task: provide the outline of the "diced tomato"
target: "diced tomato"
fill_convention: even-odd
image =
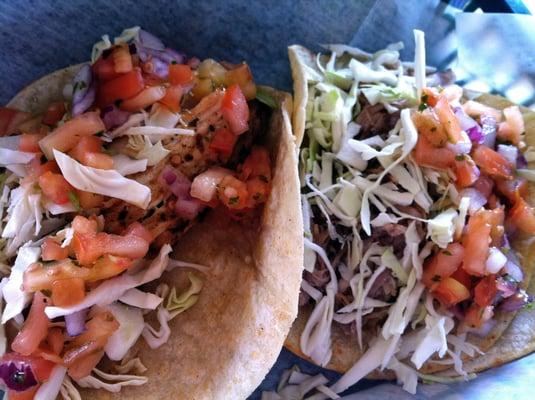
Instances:
[[[490,178],[488,176],[482,175],[477,180],[474,184],[473,187],[486,198],[488,198],[492,193],[494,185],[494,181]]]
[[[68,307],[81,302],[85,297],[85,281],[81,278],[69,278],[67,279],[55,280],[52,284],[52,302],[55,306],[62,307]]]
[[[186,84],[192,82],[193,78],[193,73],[190,66],[181,64],[169,64],[169,80],[172,85],[181,85]]]
[[[507,218],[508,222],[521,231],[527,234],[535,234],[535,218],[534,209],[521,197],[519,195],[513,207],[509,211]]]
[[[58,327],[50,328],[47,336],[46,341],[51,351],[56,354],[60,354],[63,348],[65,342],[65,338],[62,329]]]
[[[240,135],[248,130],[249,110],[246,98],[237,84],[231,86],[227,89],[223,98],[221,109],[224,118],[229,125],[232,132],[237,135]]]
[[[434,88],[430,88],[426,87],[422,89],[422,96],[426,96],[425,100],[428,106],[433,107],[435,106],[438,100],[439,94]]]
[[[41,263],[36,263],[32,265],[24,272],[23,281],[24,290],[28,292],[34,292],[42,290],[52,290],[55,281],[76,278],[82,279],[88,283],[110,278],[119,274],[129,268],[133,264],[130,259],[106,255],[101,257],[89,268],[77,266],[70,260],[63,260],[50,265],[45,266]]]
[[[86,235],[75,233],[71,245],[75,253],[77,260],[83,265],[88,265],[94,262],[104,254],[108,254],[119,257],[127,257],[132,259],[136,259],[144,257],[148,253],[149,243],[142,238],[131,234],[131,235],[122,236],[103,233],[99,233],[94,236]]]
[[[31,134],[23,133],[21,136],[19,146],[19,150],[23,152],[37,153],[42,152],[39,145],[39,141],[46,135],[44,134]]]
[[[412,118],[419,134],[424,136],[430,144],[436,147],[442,147],[446,145],[448,141],[448,136],[443,126],[438,119],[435,112],[431,109],[428,108],[421,112],[417,112],[413,113]]]
[[[487,106],[475,101],[469,100],[462,105],[464,112],[473,117],[480,117],[483,115],[492,116],[497,122],[501,121],[502,117],[502,112],[494,108]]]
[[[128,46],[125,44],[119,45],[115,47],[112,53],[112,57],[114,64],[114,68],[115,72],[120,74],[125,73],[132,71],[133,67],[132,58]]]
[[[450,243],[446,249],[441,249],[424,263],[424,266],[422,280],[426,287],[433,289],[446,277],[450,276],[460,267],[463,260],[464,252],[463,246],[459,243]]]
[[[221,154],[225,157],[229,157],[231,155],[238,137],[227,129],[225,128],[221,128],[214,132],[214,135],[210,143],[210,149],[216,152]]]
[[[26,321],[14,340],[11,345],[12,350],[20,354],[28,356],[34,352],[38,347],[41,341],[45,339],[48,333],[49,321],[44,311],[47,304],[47,299],[42,293],[38,292],[34,294],[32,305]]]
[[[500,123],[497,135],[498,138],[504,141],[508,141],[516,145],[520,144],[521,134],[525,132],[524,122],[523,118],[518,106],[512,106],[504,109],[503,113],[505,117],[505,122]]]
[[[498,292],[496,279],[496,275],[488,275],[480,280],[476,285],[474,291],[474,299],[475,303],[481,307],[491,306]]]
[[[496,187],[499,193],[506,197],[510,203],[514,204],[519,196],[524,199],[527,198],[528,192],[528,182],[525,178],[517,177],[513,180],[501,179],[495,179]]]
[[[469,218],[465,233],[463,234],[462,241],[465,250],[464,261],[462,265],[466,272],[472,275],[479,276],[483,276],[485,273],[487,256],[488,258],[491,228],[486,215],[481,209]]]
[[[259,177],[250,179],[246,183],[250,202],[249,207],[253,208],[258,205],[265,202],[267,200],[270,190],[270,185],[264,180]]]
[[[42,164],[41,163],[38,156],[31,161],[27,166],[28,175],[36,178],[42,175],[47,172],[58,173],[60,172],[58,165],[55,161],[48,161]]]
[[[47,237],[41,246],[41,257],[43,261],[47,261],[60,260],[68,258],[69,252],[68,247],[62,248],[60,243],[56,242],[53,238]]]
[[[92,66],[93,73],[98,77],[100,81],[107,81],[112,80],[122,75],[115,71],[115,63],[113,57],[109,57],[105,58],[101,56]]]
[[[213,167],[195,177],[192,183],[190,191],[191,196],[202,201],[206,204],[216,201],[217,204],[217,196],[216,198],[218,187],[225,176],[234,174],[230,170],[219,167]]]
[[[249,155],[244,162],[241,168],[241,172],[240,177],[242,180],[246,180],[258,177],[265,181],[265,182],[269,183],[271,179],[271,170],[269,153],[267,151],[264,147],[256,146],[251,149],[251,151]]]
[[[446,147],[438,148],[431,145],[424,137],[420,135],[416,145],[412,153],[415,162],[419,165],[438,169],[445,170],[453,166],[455,159],[455,153]]]
[[[221,181],[219,185],[218,192],[218,197],[221,202],[226,206],[231,209],[242,209],[248,207],[248,202],[249,198],[248,196],[247,185],[243,182],[231,175],[226,175]]]
[[[98,222],[94,219],[89,219],[84,217],[78,214],[73,220],[72,225],[74,232],[82,234],[92,235],[97,233],[98,229]]]
[[[104,196],[97,194],[79,190],[76,190],[76,194],[77,196],[82,210],[87,210],[95,208],[100,207],[104,201]]]
[[[139,237],[143,239],[149,243],[150,243],[154,240],[152,233],[145,228],[141,223],[137,222],[133,222],[126,228],[122,235],[123,236],[133,235]]]
[[[99,137],[95,136],[85,136],[80,138],[74,147],[69,151],[69,155],[79,161],[83,158],[84,154],[88,152],[102,152],[102,141]]]
[[[256,96],[256,86],[253,81],[253,77],[249,67],[245,62],[235,67],[226,71],[225,76],[226,85],[229,86],[236,84],[239,85],[242,92],[247,100],[253,100]]]
[[[167,88],[164,97],[159,102],[168,107],[171,111],[176,113],[180,111],[181,107],[181,101],[183,93],[183,88],[179,85],[175,85]]]
[[[114,162],[113,158],[109,155],[104,153],[90,152],[86,152],[83,156],[80,162],[85,165],[93,168],[107,170],[114,169]]]
[[[456,304],[469,298],[470,294],[469,290],[462,284],[453,278],[451,277],[446,277],[435,287],[432,293],[435,298],[436,298],[447,307],[450,307]]]
[[[17,132],[17,127],[24,122],[32,118],[29,113],[24,112],[14,109],[6,107],[0,107],[0,136],[3,136],[7,134],[11,134]]]
[[[59,101],[51,104],[47,109],[43,115],[41,121],[43,124],[51,126],[55,125],[62,119],[66,112],[65,105],[63,101]]]
[[[70,150],[79,142],[82,137],[93,135],[106,129],[104,124],[98,112],[88,112],[79,115],[59,126],[53,131],[42,139],[39,144],[43,152],[49,160],[54,159],[53,150],[55,149],[59,151],[65,152]]]
[[[68,368],[68,375],[73,379],[78,380],[86,377],[90,375],[92,370],[96,367],[104,355],[104,351],[100,350],[91,353],[77,359],[71,363]]]
[[[484,322],[491,318],[493,314],[493,308],[489,306],[487,307],[481,307],[476,304],[472,304],[465,313],[465,317],[464,322],[468,325],[475,328],[479,328],[483,326]]]
[[[448,139],[450,143],[456,143],[463,140],[463,137],[461,133],[462,129],[461,130],[460,124],[451,107],[446,97],[441,95],[438,100],[434,109],[440,122],[443,126],[447,134]]]
[[[8,396],[6,397],[10,400],[33,400],[36,393],[39,388],[39,386],[35,386],[23,391],[17,391],[9,389],[7,390]]]
[[[3,355],[1,359],[1,363],[13,363],[19,366],[24,365],[29,365],[35,377],[38,382],[43,382],[47,380],[50,376],[50,374],[55,365],[49,361],[31,355],[27,356],[14,352],[8,352]]]
[[[463,285],[469,290],[471,290],[472,286],[472,278],[463,268],[459,268],[450,276],[454,279],[459,282]]]
[[[491,228],[490,236],[491,240],[491,245],[497,247],[501,245],[503,237],[504,231],[504,210],[502,207],[498,207],[491,210],[481,209],[480,212],[484,217],[487,223]]]
[[[472,153],[472,157],[477,166],[481,169],[482,172],[493,177],[498,178],[513,179],[511,167],[507,160],[502,155],[491,149],[483,145],[480,145],[475,148]]]
[[[166,93],[166,89],[162,86],[151,86],[144,89],[136,95],[122,102],[119,107],[123,110],[133,112],[138,111],[144,109],[153,104],[163,99]]]
[[[454,169],[457,180],[456,183],[458,187],[463,188],[471,186],[477,181],[480,175],[480,171],[474,163],[469,156],[465,155],[462,160],[456,160],[455,163]]]
[[[123,101],[132,98],[141,92],[144,88],[144,81],[141,72],[139,68],[135,68],[135,69],[100,85],[98,92],[98,103],[101,108],[114,103],[119,100]]]
[[[68,183],[62,175],[50,172],[47,172],[40,176],[38,182],[41,189],[47,198],[48,198],[53,202],[57,204],[65,204],[69,202],[68,194],[73,190],[72,186]]]

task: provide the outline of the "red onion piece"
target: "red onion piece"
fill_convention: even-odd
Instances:
[[[17,361],[7,360],[0,363],[0,377],[4,382],[8,389],[19,392],[24,391],[38,384],[38,383],[30,365],[22,361]]]
[[[511,165],[516,166],[517,162],[518,154],[519,152],[517,147],[512,145],[507,145],[499,144],[497,147],[497,152],[505,158]]]
[[[481,327],[479,328],[467,328],[466,331],[476,336],[483,338],[487,336],[496,325],[497,321],[493,319],[488,319],[490,320],[485,321]]]
[[[88,309],[84,309],[79,311],[72,314],[65,315],[65,322],[67,331],[70,337],[74,337],[79,335],[85,331],[85,322],[88,311]]]
[[[197,69],[201,62],[199,58],[195,57],[190,57],[192,58],[188,59],[187,64],[193,69]]]
[[[130,113],[126,111],[121,110],[114,105],[110,105],[102,110],[101,116],[107,130],[123,125],[129,119]]]
[[[177,178],[176,174],[171,169],[167,169],[167,168],[162,172],[162,176],[166,184],[171,185]]]
[[[453,110],[460,124],[461,129],[465,131],[467,131],[472,128],[478,126],[477,122],[472,118],[465,113],[462,107],[457,107]]]
[[[507,298],[511,296],[517,292],[518,287],[517,282],[511,279],[504,278],[502,277],[498,277],[496,281],[496,285],[497,289],[501,292],[501,296],[504,298]]]
[[[528,295],[524,290],[518,290],[515,294],[509,297],[502,302],[499,307],[500,311],[510,312],[519,310],[527,304],[531,303],[533,300],[532,296]]]
[[[481,128],[483,136],[483,139],[481,143],[492,149],[496,148],[495,147],[497,126],[496,121],[493,117],[486,115],[481,115],[480,120]]]
[[[483,134],[481,128],[477,125],[474,126],[466,130],[467,133],[470,139],[473,143],[480,143],[483,139]]]
[[[528,163],[524,155],[523,155],[519,150],[518,155],[516,162],[516,167],[522,169],[522,168],[526,168],[528,167]]]
[[[483,175],[478,178],[474,184],[473,187],[486,198],[487,198],[491,195],[494,185],[494,181],[490,178],[487,176]]]
[[[195,218],[204,207],[199,200],[191,198],[189,199],[178,199],[175,206],[175,212],[180,216],[186,219],[190,220]]]
[[[76,74],[73,79],[72,86],[73,84],[73,103],[77,103],[81,101],[85,96],[89,89],[93,80],[91,68],[88,64],[84,64]]]
[[[159,38],[152,34],[142,29],[140,29],[138,35],[138,39],[141,45],[146,48],[157,50],[163,50],[165,49],[165,45],[163,43]]]
[[[462,190],[459,194],[460,198],[464,197],[468,197],[470,200],[469,210],[469,214],[472,214],[478,210],[482,207],[487,203],[487,198],[481,193],[477,190],[473,188],[467,188]]]
[[[90,87],[83,99],[76,103],[73,102],[72,113],[73,117],[83,113],[89,109],[93,104],[95,100],[96,96],[96,85],[94,81]]]

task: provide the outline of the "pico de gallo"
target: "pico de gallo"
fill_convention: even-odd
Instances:
[[[189,273],[190,288],[179,296],[164,283],[151,293],[139,287],[162,276],[164,271],[178,264],[169,260],[170,246],[203,213],[217,207],[223,217],[241,220],[254,214],[269,197],[272,176],[270,154],[260,143],[268,108],[256,100],[257,88],[247,64],[220,63],[210,59],[202,61],[166,47],[159,38],[137,27],[125,30],[112,44],[107,34],[93,48],[91,63],[81,65],[63,91],[64,100],[49,104],[41,114],[33,114],[10,107],[0,107],[0,262],[2,277],[0,294],[5,303],[1,323],[9,344],[1,348],[0,379],[6,387],[9,399],[53,398],[76,390],[72,383],[116,391],[116,387],[98,378],[104,376],[95,367],[105,357],[115,363],[120,374],[113,379],[123,386],[144,384],[147,377],[127,375],[134,366],[143,366],[131,349],[141,336],[152,349],[162,346],[169,337],[168,321],[194,305],[203,284],[197,273]],[[145,321],[145,315],[152,310],[162,326],[157,330]],[[187,267],[203,271],[202,267],[186,263]]]
[[[535,233],[535,213],[528,197],[528,183],[535,178],[527,162],[535,160],[535,150],[526,144],[523,111],[515,104],[500,110],[464,96],[463,89],[454,84],[450,74],[433,71],[426,66],[423,33],[415,30],[416,54],[414,63],[401,62],[399,51],[404,45],[397,43],[373,54],[346,45],[327,45],[328,53],[315,56],[300,46],[290,47],[290,59],[296,62],[294,74],[303,74],[306,82],[305,136],[300,155],[300,167],[305,238],[305,267],[300,297],[301,310],[307,319],[300,337],[300,350],[317,364],[326,366],[344,350],[344,341],[332,342],[332,330],[348,338],[347,347],[357,345],[363,354],[339,381],[322,389],[340,393],[376,369],[393,371],[406,390],[414,394],[418,380],[445,380],[422,372],[422,367],[453,368],[462,380],[471,377],[463,368],[463,360],[482,352],[470,338],[497,338],[505,324],[503,315],[521,309],[534,301],[525,289],[530,270],[526,272],[510,243]]]

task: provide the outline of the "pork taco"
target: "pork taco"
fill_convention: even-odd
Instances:
[[[534,174],[530,162],[534,160],[535,113],[495,96],[476,96],[453,84],[452,75],[425,66],[424,34],[415,30],[416,46],[415,62],[400,62],[401,42],[373,54],[344,45],[327,45],[327,54],[316,54],[300,46],[290,46],[289,54],[294,82],[294,133],[301,142],[300,169],[305,236],[305,268],[301,290],[299,315],[286,342],[286,347],[318,364],[346,374],[328,390],[340,393],[364,377],[397,379],[408,391],[415,393],[418,379],[448,381],[435,373],[449,369],[450,379],[469,379],[472,373],[532,351],[532,333],[500,350],[502,335],[516,336],[516,330],[532,326],[533,315],[527,310],[532,301],[528,287],[535,264],[534,248],[529,237],[535,233],[533,186]],[[511,324],[520,309],[521,316]]]
[[[158,38],[138,28],[131,28],[111,42],[107,35],[93,47],[92,61],[52,73],[25,88],[6,107],[0,108],[1,225],[2,313],[0,377],[10,399],[95,398],[169,398],[212,399],[245,398],[259,384],[276,359],[297,312],[297,297],[301,276],[302,234],[296,152],[290,126],[291,96],[254,83],[248,64],[220,63],[210,59],[201,61],[166,47]]]

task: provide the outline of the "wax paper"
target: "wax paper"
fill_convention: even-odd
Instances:
[[[370,51],[378,50],[390,43],[403,41],[402,58],[412,60],[414,50],[412,31],[416,27],[426,32],[427,62],[442,69],[453,68],[460,80],[472,88],[507,94],[512,100],[528,105],[535,103],[533,92],[535,71],[535,20],[529,16],[465,14],[437,0],[361,0],[357,1],[325,0],[264,1],[216,0],[203,1],[105,0],[82,1],[78,0],[0,0],[0,104],[7,102],[14,94],[37,78],[59,68],[87,60],[93,43],[103,34],[118,35],[123,28],[140,25],[162,38],[167,44],[192,56],[217,58],[233,62],[248,61],[258,82],[291,91],[291,77],[286,52],[287,45],[299,43],[319,52],[321,43],[348,43]],[[531,398],[531,381],[535,364],[535,355],[481,374],[475,381],[450,385],[420,385],[417,397],[423,399],[490,399]],[[274,390],[283,370],[298,364],[303,371],[316,374],[320,371],[332,380],[339,376],[311,365],[283,350],[275,367],[250,399],[259,399],[263,390]],[[407,399],[412,398],[394,384],[364,381],[351,390],[355,399],[386,398]]]

